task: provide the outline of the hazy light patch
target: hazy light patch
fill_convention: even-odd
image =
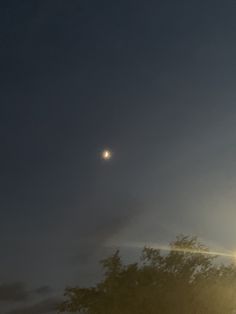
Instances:
[[[112,247],[120,247],[131,248],[142,249],[145,247],[147,247],[163,251],[181,252],[185,253],[200,254],[218,256],[220,256],[235,259],[236,261],[236,252],[230,251],[224,251],[226,252],[219,251],[203,250],[199,249],[181,248],[175,247],[171,247],[167,245],[160,245],[156,243],[134,242],[127,242],[122,244],[118,243],[107,243],[107,245],[105,246]]]

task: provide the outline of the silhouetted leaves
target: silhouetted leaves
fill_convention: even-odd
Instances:
[[[91,314],[169,314],[177,313],[182,314],[200,313],[211,314],[232,314],[234,309],[236,309],[236,267],[233,265],[220,265],[215,262],[216,256],[207,254],[208,248],[198,241],[197,237],[190,237],[179,235],[174,242],[170,243],[170,252],[162,254],[160,250],[145,247],[143,251],[139,262],[127,265],[123,264],[118,251],[108,258],[102,261],[102,265],[104,270],[104,279],[94,287],[88,288],[75,287],[66,289],[65,294],[65,300],[60,306],[59,311],[64,311]]]

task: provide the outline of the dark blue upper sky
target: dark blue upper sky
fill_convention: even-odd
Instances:
[[[0,278],[2,282],[24,281],[33,286],[48,284],[56,289],[71,283],[95,281],[97,271],[94,264],[105,251],[108,242],[126,243],[130,241],[167,243],[179,232],[196,234],[215,246],[234,247],[235,229],[236,139],[235,76],[236,72],[235,15],[236,5],[234,1],[151,1],[39,0],[11,0],[0,3],[0,85],[0,136],[1,140],[0,221],[2,255],[0,261]],[[115,157],[108,163],[100,162],[99,153],[105,147],[111,147]]]

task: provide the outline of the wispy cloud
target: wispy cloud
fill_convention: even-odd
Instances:
[[[25,306],[23,307],[17,308],[6,313],[9,314],[50,314],[56,311],[57,305],[59,304],[60,300],[61,299],[55,298],[50,298],[37,303],[36,303],[32,305]]]
[[[4,283],[0,285],[0,301],[5,302],[19,302],[28,300],[30,292],[28,291],[26,286],[24,283],[20,282],[15,282],[11,283]]]

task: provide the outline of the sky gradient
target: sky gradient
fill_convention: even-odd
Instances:
[[[26,303],[27,309],[9,314],[48,313],[57,291],[70,284],[87,284],[95,281],[99,273],[96,265],[98,260],[110,251],[108,243],[145,242],[166,244],[179,233],[196,234],[215,249],[236,249],[235,237],[236,139],[236,107],[235,76],[236,72],[235,15],[236,6],[234,1],[154,1],[36,0],[1,1],[0,9],[1,43],[0,102],[1,171],[0,184],[0,243],[2,248],[0,277],[4,290],[7,285],[22,282],[30,286],[27,291],[49,286],[54,292],[45,292],[48,299],[44,299],[33,309]],[[101,161],[99,155],[102,149],[109,147],[114,157],[108,162]],[[124,248],[127,255],[135,253]],[[17,286],[16,291],[25,289]]]

